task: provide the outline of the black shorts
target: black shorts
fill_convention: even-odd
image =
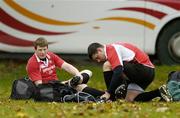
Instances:
[[[153,81],[155,74],[155,69],[153,68],[148,67],[141,64],[128,63],[124,63],[123,69],[124,67],[124,73],[128,78],[130,81],[130,83],[135,83],[141,87],[141,88],[145,90],[151,83]]]

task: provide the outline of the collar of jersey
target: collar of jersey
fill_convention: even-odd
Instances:
[[[35,56],[38,62],[40,62],[41,61],[35,52]],[[48,54],[47,53],[46,57],[49,61],[50,58],[50,55]]]

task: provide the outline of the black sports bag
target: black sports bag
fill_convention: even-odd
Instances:
[[[13,81],[11,94],[10,97],[12,99],[29,99],[33,97],[34,97],[36,89],[36,87],[32,81],[31,80],[30,81],[28,77],[24,77]]]
[[[63,98],[65,95],[69,95],[73,94],[77,92],[76,90],[72,88],[67,85],[65,85],[59,82],[59,81],[58,81],[55,80],[51,81],[47,84],[42,84],[37,86],[36,93],[34,97],[34,100],[37,101],[51,102],[55,101],[56,102],[62,102]]]

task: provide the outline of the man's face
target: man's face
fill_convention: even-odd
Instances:
[[[96,53],[92,55],[92,59],[97,62],[100,63],[98,62],[102,62],[106,61],[106,58],[104,52],[102,48],[98,48]]]
[[[48,51],[48,47],[47,46],[43,47],[37,46],[37,48],[35,50],[36,55],[41,59],[47,58],[46,57],[46,55]]]

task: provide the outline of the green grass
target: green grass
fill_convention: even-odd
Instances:
[[[146,103],[127,103],[123,101],[119,101],[111,103],[96,104],[96,103],[81,104],[73,103],[49,103],[35,102],[32,100],[10,100],[9,97],[11,91],[11,87],[13,80],[22,77],[26,75],[25,66],[26,68],[26,61],[14,61],[10,60],[6,61],[0,61],[0,117],[3,118],[64,118],[73,117],[82,118],[86,117],[101,118],[99,117],[106,118],[121,118],[119,117],[126,118],[180,118],[180,103],[178,102],[171,103],[159,102],[155,101]],[[93,63],[88,63],[84,64],[75,64],[76,67],[81,70],[85,69],[89,69],[93,71],[93,76],[88,84],[89,86],[97,88],[103,90],[105,89],[105,85],[103,81],[102,71],[101,66]],[[180,66],[156,66],[156,74],[155,79],[152,84],[148,87],[147,91],[154,89],[166,82],[168,73],[173,70],[180,70]],[[61,80],[64,80],[71,77],[70,75],[65,72],[61,70],[60,73],[58,70],[58,75]]]

